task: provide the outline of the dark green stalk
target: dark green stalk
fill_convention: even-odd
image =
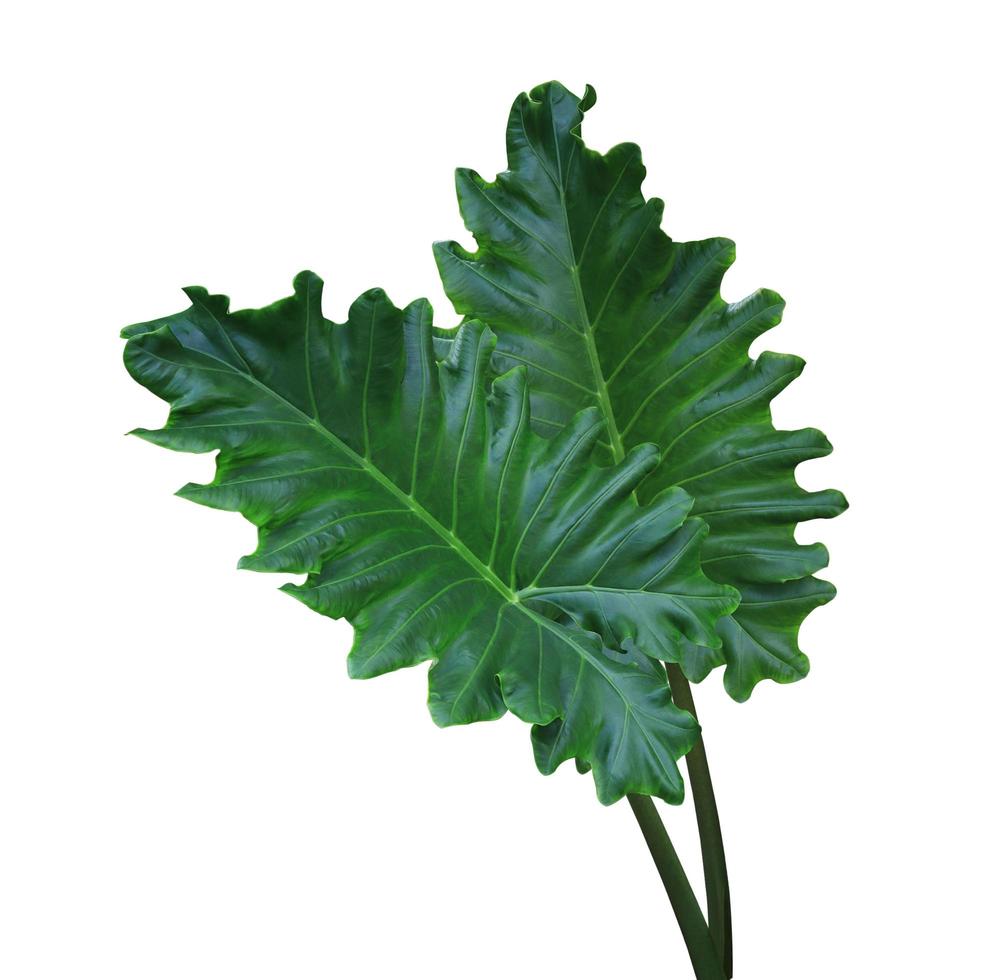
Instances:
[[[701,736],[686,758],[700,838],[707,898],[708,922],[713,941],[720,956],[726,978],[732,978],[732,935],[730,898],[725,855],[715,797],[703,740]],[[676,664],[666,664],[667,672],[675,704],[698,718],[690,683]]]
[[[652,799],[648,796],[630,795],[628,799],[650,851],[665,888],[687,947],[697,980],[725,980],[720,957],[692,888]]]

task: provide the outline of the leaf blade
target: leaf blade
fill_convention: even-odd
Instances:
[[[431,660],[429,705],[441,725],[496,719],[508,710],[541,728],[563,721],[550,763],[579,755],[591,764],[603,803],[643,788],[673,802],[684,796],[675,761],[692,746],[697,726],[671,702],[662,668],[621,647],[654,614],[661,587],[628,590],[632,613],[609,628],[621,649],[608,651],[599,634],[554,622],[555,613],[573,609],[567,596],[522,594],[535,578],[556,590],[582,571],[577,560],[599,561],[611,547],[610,582],[645,565],[667,583],[685,580],[650,562],[646,535],[619,548],[596,526],[607,512],[614,528],[635,517],[656,543],[681,540],[686,508],[663,503],[637,508],[628,495],[653,464],[649,449],[608,472],[590,464],[600,422],[594,412],[581,412],[549,442],[530,428],[527,381],[519,368],[496,379],[488,395],[484,382],[495,339],[480,323],[466,324],[440,365],[432,359],[432,316],[423,300],[398,311],[379,290],[368,291],[353,304],[346,324],[326,322],[319,311],[320,281],[302,273],[292,296],[262,309],[230,313],[226,299],[190,289],[191,307],[181,314],[126,329],[125,361],[134,378],[172,404],[165,428],[138,433],[163,447],[198,452],[220,449],[212,484],[182,488],[182,495],[201,504],[242,513],[259,528],[258,548],[240,566],[257,570],[307,573],[307,581],[284,590],[325,615],[348,618],[356,629],[347,669],[360,678]],[[662,627],[676,643],[689,621],[695,638],[718,644],[713,622],[736,602],[733,590],[711,583],[695,568],[687,620],[671,616]],[[606,627],[605,617],[576,611],[576,621]],[[615,731],[627,730],[620,753],[615,750]]]
[[[753,361],[747,352],[755,338],[779,323],[784,301],[772,290],[760,290],[736,304],[723,301],[720,281],[735,258],[735,246],[725,238],[676,244],[661,230],[662,202],[642,197],[641,185],[646,173],[638,147],[625,142],[602,155],[587,148],[580,134],[583,117],[596,98],[590,89],[581,101],[555,81],[518,96],[510,112],[506,135],[508,168],[489,183],[471,171],[459,171],[456,183],[462,216],[478,247],[473,253],[452,242],[438,242],[433,248],[446,293],[459,314],[484,317],[499,338],[492,363],[497,371],[512,363],[539,365],[532,375],[533,418],[540,431],[555,432],[575,410],[597,404],[608,423],[597,458],[619,460],[642,441],[660,446],[661,462],[637,492],[650,502],[681,485],[695,497],[692,513],[711,527],[703,548],[703,568],[711,578],[739,589],[743,597],[734,622],[720,623],[721,654],[700,646],[664,653],[696,681],[726,662],[725,687],[736,700],[746,700],[759,680],[792,681],[807,674],[808,661],[796,642],[801,621],[816,606],[829,600],[830,586],[811,576],[828,562],[823,545],[797,545],[793,531],[799,521],[835,516],[847,506],[838,490],[805,492],[793,477],[797,463],[829,454],[831,446],[819,430],[778,431],[772,423],[769,404],[804,368],[800,358],[766,352]],[[440,351],[448,343],[442,331],[435,340]]]

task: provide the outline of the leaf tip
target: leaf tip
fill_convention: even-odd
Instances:
[[[662,459],[662,453],[660,448],[657,444],[650,442],[645,442],[636,446],[627,453],[623,463],[632,466],[642,468],[644,476],[657,467]]]
[[[182,291],[194,306],[203,306],[211,313],[217,316],[225,316],[229,313],[230,305],[230,299],[224,294],[212,294],[204,287],[196,285],[183,287]]]
[[[309,270],[301,270],[293,279],[292,283],[294,291],[297,295],[309,292],[314,289],[321,290],[324,284],[323,279],[313,271]]]
[[[372,675],[365,668],[364,663],[357,658],[352,654],[346,658],[346,666],[348,677],[355,680],[369,679]],[[283,586],[284,590],[288,591],[287,587]]]
[[[196,502],[199,495],[209,489],[208,485],[189,482],[174,492],[174,496],[184,499]]]
[[[466,167],[457,167],[455,170],[455,187],[460,189],[470,185],[477,187],[484,187],[487,183],[474,169]]]
[[[528,367],[523,364],[517,364],[496,376],[492,382],[492,392],[501,393],[516,392],[519,388],[528,386]]]
[[[834,584],[825,580],[818,580],[821,587],[821,606],[830,602],[836,597],[838,590]],[[805,656],[805,667],[803,676],[805,676],[810,668],[810,663]]]
[[[396,308],[385,291],[382,287],[371,287],[359,295],[351,304],[348,311],[348,319],[349,323],[360,322],[372,315],[372,312],[380,303],[394,311]]]
[[[472,257],[472,253],[469,252],[458,243],[452,240],[439,240],[434,242],[432,248],[434,257],[438,262],[445,258],[452,258],[467,261]]]

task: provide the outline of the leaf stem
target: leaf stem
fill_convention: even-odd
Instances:
[[[697,980],[726,980],[720,957],[697,900],[657,809],[650,797],[632,794],[627,797],[638,822],[671,903],[691,960]]]
[[[707,897],[708,923],[713,942],[720,957],[725,977],[731,979],[733,954],[730,896],[725,855],[716,802],[703,739],[700,735],[695,745],[686,757],[700,840]],[[697,714],[690,683],[677,664],[665,664],[674,702],[681,709],[690,712],[697,720]]]

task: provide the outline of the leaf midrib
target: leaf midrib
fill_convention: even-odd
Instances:
[[[250,370],[242,371],[232,364],[204,351],[195,351],[217,361],[238,376],[248,381],[260,390],[282,404],[361,469],[387,491],[399,500],[452,549],[507,601],[520,606],[520,599],[517,593],[506,585],[491,567],[481,561],[466,545],[413,498],[404,491],[368,459],[358,453],[321,423],[301,410],[294,404],[269,386],[260,381]],[[228,336],[226,330],[221,326],[223,336]],[[234,351],[239,354],[233,343],[229,341]],[[181,340],[176,336],[176,341],[182,346]]]
[[[559,203],[570,260],[568,268],[580,319],[580,330],[585,346],[599,405],[605,420],[614,462],[621,462],[626,453],[617,425],[610,397],[604,378],[579,273],[579,265],[576,258],[564,190],[564,177],[561,165],[559,139],[552,94],[549,98],[549,108],[553,133],[558,181],[552,181],[557,188]]]
[[[370,461],[359,455],[338,437],[316,420],[308,419],[310,426],[329,442],[362,467],[369,476],[406,506],[431,529],[509,602],[516,604],[520,601],[517,593],[509,588],[493,570],[479,559],[453,532],[442,524],[412,497],[405,492]],[[296,407],[286,402],[294,411],[299,412]],[[272,392],[279,399],[285,401],[276,392]],[[271,391],[262,385],[265,390]]]

